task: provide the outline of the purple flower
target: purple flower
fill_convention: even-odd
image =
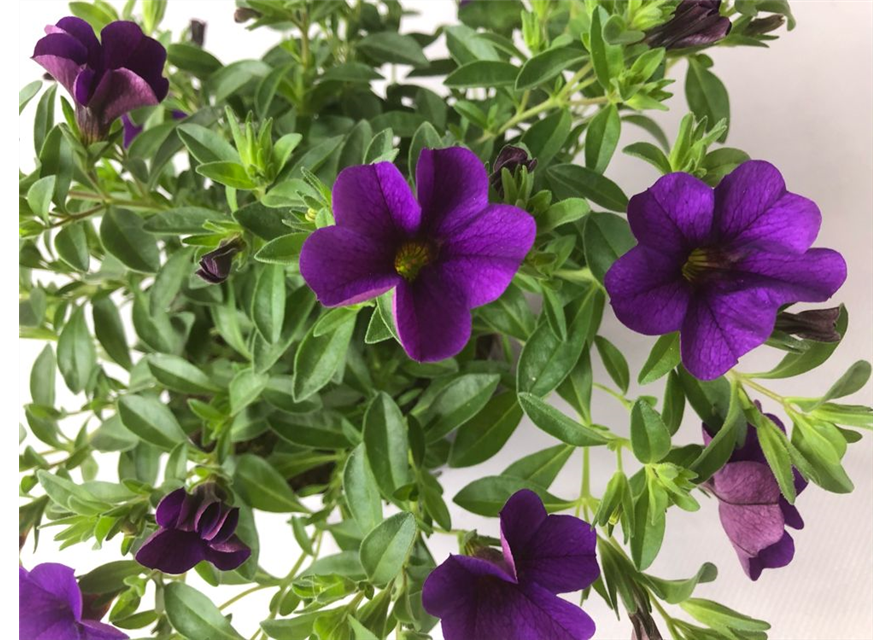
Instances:
[[[36,43],[33,59],[47,70],[75,99],[78,122],[85,140],[89,142],[105,139],[113,121],[137,107],[158,104],[167,95],[169,83],[162,75],[167,53],[161,43],[144,35],[138,24],[127,21],[117,21],[109,24],[101,32],[102,43],[97,39],[91,26],[83,20],[73,17],[65,17],[54,26],[45,27],[47,35]]]
[[[233,259],[238,252],[242,250],[243,244],[240,239],[236,239],[220,246],[216,249],[202,256],[196,274],[210,284],[221,284],[226,281],[231,271]]]
[[[833,295],[846,279],[846,265],[841,255],[829,249],[810,249],[821,225],[821,213],[813,201],[787,191],[781,174],[768,162],[746,161],[724,179],[715,190],[689,174],[675,173],[662,177],[645,192],[631,198],[627,216],[638,245],[617,260],[606,274],[605,285],[618,320],[634,331],[652,336],[680,330],[683,365],[698,379],[711,379],[723,374],[736,364],[739,357],[763,343],[771,335],[779,306],[799,301],[821,302]]]
[[[508,500],[500,513],[502,553],[485,548],[484,557],[452,555],[430,574],[423,587],[422,604],[429,613],[442,619],[444,640],[587,640],[595,633],[595,624],[583,610],[555,595],[583,589],[590,586],[600,575],[596,557],[596,533],[586,521],[567,515],[548,515],[539,497],[531,491],[523,490],[516,493]]]
[[[82,612],[82,595],[75,578],[73,569],[58,563],[43,563],[33,568],[30,572],[20,566],[19,599],[19,640],[110,640],[127,639],[127,635],[112,626],[93,620],[84,619]]]
[[[460,352],[471,336],[471,309],[496,300],[507,287],[535,240],[536,224],[528,213],[511,205],[488,205],[488,175],[482,162],[469,150],[455,146],[444,150],[422,149],[416,171],[418,201],[395,166],[388,162],[346,168],[338,177],[333,187],[333,212],[336,225],[316,230],[305,242],[300,258],[300,272],[324,306],[350,305],[376,297],[396,287],[392,312],[401,342],[410,358],[424,362],[442,360]]]
[[[653,48],[677,49],[711,44],[727,36],[732,25],[730,20],[720,14],[721,0],[682,0],[677,7],[673,16],[669,21],[647,32],[644,42]]]
[[[799,513],[782,495],[777,482],[760,447],[755,426],[748,425],[744,446],[734,451],[727,463],[704,485],[718,498],[720,521],[737,554],[746,574],[753,580],[757,580],[764,569],[784,567],[792,561],[794,554],[794,540],[784,527],[800,530],[805,525]],[[792,468],[795,488],[798,495],[806,488],[807,482],[796,468]],[[775,415],[764,414],[784,432],[784,425]],[[703,430],[705,443],[709,443],[712,438],[705,426]]]
[[[123,144],[124,148],[128,148],[135,138],[143,131],[144,127],[133,122],[128,114],[124,114],[121,118],[123,129]],[[186,118],[187,114],[179,110],[172,110],[171,115],[174,120],[180,120]]]
[[[533,172],[537,165],[537,160],[530,157],[525,149],[511,145],[507,145],[502,149],[493,165],[490,177],[490,184],[500,195],[504,195],[504,187],[502,183],[502,169],[505,168],[512,174],[522,166],[526,167],[528,173]]]
[[[251,551],[234,533],[238,523],[239,509],[228,505],[222,500],[216,485],[202,484],[190,495],[183,489],[176,490],[163,498],[157,507],[155,518],[160,528],[146,540],[136,554],[135,559],[144,566],[172,574],[184,573],[205,559],[221,570],[233,570],[249,558]]]

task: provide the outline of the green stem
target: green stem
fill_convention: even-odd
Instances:
[[[633,404],[622,395],[616,392],[610,388],[597,382],[593,382],[593,387],[601,390],[616,398],[619,401],[625,406],[627,410],[631,410]]]
[[[256,585],[238,594],[222,604],[219,608],[221,610],[225,609],[250,594],[264,589],[269,588],[276,586],[277,585]]]

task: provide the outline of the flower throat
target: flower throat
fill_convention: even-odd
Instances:
[[[426,266],[432,262],[434,258],[434,248],[430,243],[419,240],[410,240],[403,243],[397,251],[394,261],[394,266],[398,274],[410,283],[415,280],[422,268]]]

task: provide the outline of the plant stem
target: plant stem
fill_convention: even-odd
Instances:
[[[225,609],[250,594],[264,589],[273,587],[277,585],[256,585],[236,595],[229,600],[220,605],[219,609],[221,610]]]
[[[616,398],[619,401],[625,406],[627,410],[631,410],[633,404],[622,395],[616,392],[610,388],[597,382],[593,382],[593,387],[601,390]]]

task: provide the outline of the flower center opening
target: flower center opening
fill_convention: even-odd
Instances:
[[[700,279],[706,272],[724,268],[728,261],[717,251],[703,248],[699,248],[692,251],[682,268],[682,273],[686,280],[690,282],[695,282]]]
[[[399,275],[409,282],[414,281],[418,275],[421,269],[431,263],[434,258],[434,248],[431,244],[424,241],[416,240],[410,240],[403,243],[397,251],[394,262],[394,266]]]

